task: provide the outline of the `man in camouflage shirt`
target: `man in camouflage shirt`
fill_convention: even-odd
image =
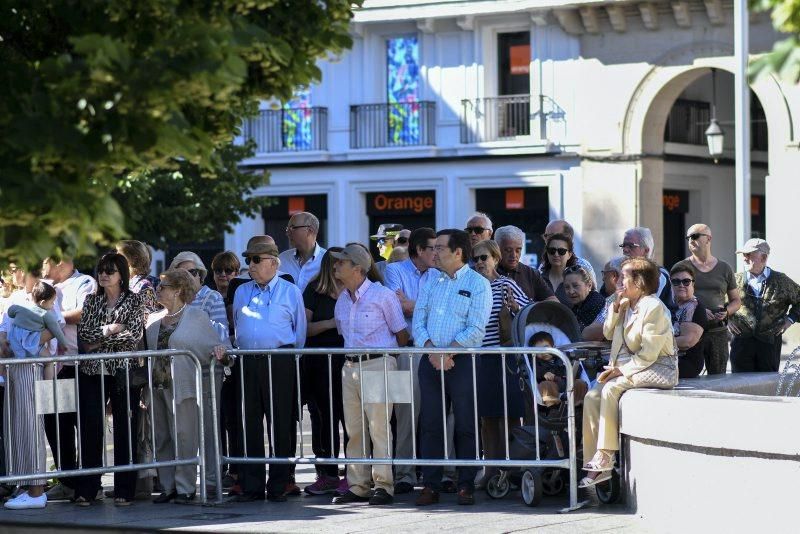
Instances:
[[[736,283],[742,299],[742,307],[730,318],[729,329],[734,336],[731,345],[730,358],[733,372],[777,372],[779,368],[783,332],[800,318],[800,286],[784,274],[771,269],[766,265],[770,249],[768,243],[761,239],[749,239],[738,252],[744,255],[745,272],[736,274]]]

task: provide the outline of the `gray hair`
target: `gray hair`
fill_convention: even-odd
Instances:
[[[300,219],[304,225],[308,225],[312,233],[318,234],[320,226],[319,219],[313,214],[309,212],[297,212],[294,216]]]
[[[200,278],[201,281],[205,279],[208,272],[201,258],[196,253],[189,251],[182,251],[176,255],[170,264],[167,270],[176,269],[179,264],[189,261],[194,264],[195,268],[199,270],[201,275]]]
[[[467,220],[468,225],[469,221],[475,218],[479,218],[485,220],[488,225],[488,229],[493,229],[493,224],[491,220],[487,214],[479,211],[475,211]]]
[[[632,234],[637,235],[644,246],[644,247],[648,249],[647,258],[652,259],[655,253],[655,245],[653,236],[651,230],[646,227],[635,227],[627,230],[625,233],[626,236]]]
[[[621,265],[623,261],[627,259],[625,256],[619,256],[611,259],[607,262],[604,270],[609,271],[607,270],[612,270],[618,273],[621,273]]]
[[[510,225],[499,227],[494,234],[494,239],[499,245],[504,241],[511,241],[520,242],[524,245],[526,238],[524,231],[515,226]]]

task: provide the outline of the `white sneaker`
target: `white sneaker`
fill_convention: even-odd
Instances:
[[[74,496],[74,490],[69,488],[65,486],[61,483],[59,483],[46,492],[47,499],[51,501],[62,500],[71,500]]]
[[[21,494],[17,497],[6,502],[3,506],[7,509],[17,510],[28,509],[36,509],[45,508],[47,501],[47,497],[45,493],[38,497],[32,497],[26,492]]]

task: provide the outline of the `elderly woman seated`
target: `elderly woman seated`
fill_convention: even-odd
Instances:
[[[218,333],[213,328],[206,312],[199,308],[190,306],[197,291],[197,284],[193,276],[183,268],[163,272],[157,291],[158,302],[166,309],[151,316],[145,332],[148,348],[160,350],[171,349],[187,350],[199,360],[202,371],[202,399],[197,399],[196,368],[188,356],[175,356],[172,362],[166,357],[155,359],[153,365],[153,405],[156,457],[161,461],[174,459],[176,450],[180,459],[196,457],[199,446],[199,424],[198,403],[203,402],[204,451],[206,462],[206,479],[199,482],[206,484],[209,495],[215,492],[217,464],[213,434],[214,421],[212,415],[210,375],[210,363],[213,358],[223,362],[227,361],[226,350],[230,345],[227,339],[221,345]],[[154,500],[155,503],[188,502],[194,498],[197,474],[195,465],[183,465],[175,467],[158,467],[158,475],[164,492]],[[222,378],[221,365],[215,368],[215,394],[219,398]]]
[[[677,307],[672,316],[673,331],[678,351],[679,378],[695,378],[702,372],[704,365],[704,347],[703,336],[707,321],[706,310],[694,295],[695,272],[693,268],[684,261],[675,265],[670,272],[670,278],[674,300]]]
[[[658,290],[660,273],[658,266],[646,258],[631,258],[622,263],[622,290],[618,292],[604,323],[604,336],[612,341],[610,364],[605,371],[598,376],[597,383],[584,398],[583,425],[583,447],[584,459],[588,459],[584,467],[588,474],[580,483],[579,487],[587,487],[609,479],[615,463],[615,454],[619,447],[619,401],[622,394],[629,389],[640,387],[669,387],[677,382],[674,342],[670,312],[654,293]]]
[[[605,304],[605,300],[592,286],[592,279],[590,273],[580,265],[576,264],[564,269],[564,280],[562,284],[568,304],[578,321],[581,331],[591,324],[602,310]]]

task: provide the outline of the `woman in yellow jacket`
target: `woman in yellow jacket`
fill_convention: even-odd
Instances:
[[[618,407],[620,397],[626,390],[637,387],[631,377],[653,365],[660,356],[671,356],[675,354],[673,333],[670,312],[658,297],[660,271],[656,264],[646,258],[631,258],[622,263],[622,289],[618,291],[606,318],[603,330],[606,338],[612,340],[610,365],[599,375],[597,385],[585,396],[583,414],[583,457],[589,460],[584,466],[589,475],[580,481],[580,487],[587,487],[609,479],[614,466],[614,456],[619,447]]]

